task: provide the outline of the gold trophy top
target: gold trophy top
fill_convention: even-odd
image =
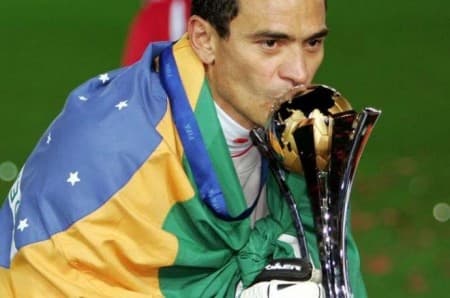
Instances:
[[[331,140],[333,124],[333,115],[353,110],[350,104],[339,92],[332,88],[325,85],[312,85],[305,91],[295,95],[289,100],[281,104],[278,109],[273,112],[269,118],[266,128],[269,143],[283,165],[287,170],[299,173],[303,173],[303,169],[296,144],[293,134],[297,129],[307,125],[312,125],[313,129],[316,161],[317,166],[320,170],[324,170],[328,165],[330,157]]]

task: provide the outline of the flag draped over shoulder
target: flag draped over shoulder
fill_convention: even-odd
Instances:
[[[151,45],[138,64],[98,76],[82,85],[71,93],[62,113],[50,126],[25,164],[17,181],[0,212],[0,297],[234,297],[237,282],[249,285],[269,259],[295,256],[290,245],[278,240],[281,234],[295,235],[289,212],[271,176],[267,183],[267,202],[270,215],[258,221],[252,230],[249,219],[227,222],[216,217],[200,199],[173,120],[166,94],[160,84],[155,58],[168,44]],[[234,215],[241,213],[247,206],[218,121],[203,67],[184,37],[172,48],[184,87],[230,211]],[[318,266],[317,248],[309,203],[305,194],[305,185],[301,176],[289,175],[288,183],[293,191],[304,222],[308,243],[314,262]],[[351,279],[355,297],[366,297],[359,269],[359,256],[350,233],[348,238]]]

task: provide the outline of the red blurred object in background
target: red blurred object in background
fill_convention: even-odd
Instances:
[[[128,35],[122,60],[122,65],[129,65],[139,60],[144,51],[150,42],[159,41],[175,40],[181,36],[185,31],[186,25],[186,21],[190,14],[191,0],[150,0],[145,5],[137,14],[131,24]]]

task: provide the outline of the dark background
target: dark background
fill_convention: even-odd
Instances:
[[[413,0],[383,1],[329,1],[328,24],[331,31],[327,43],[326,59],[315,81],[336,87],[351,101],[356,110],[371,106],[381,109],[383,114],[374,130],[358,169],[352,197],[352,226],[361,251],[363,270],[370,297],[444,297],[448,295],[450,277],[449,238],[449,210],[450,147],[448,117],[450,106],[449,62],[450,44],[450,2],[442,0],[426,1]],[[1,0],[0,5],[0,61],[1,71],[0,94],[0,200],[6,196],[14,175],[14,165],[19,169],[43,132],[60,111],[69,91],[87,79],[119,66],[128,25],[141,2],[135,1],[44,0],[23,1]]]

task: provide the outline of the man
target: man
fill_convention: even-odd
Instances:
[[[145,5],[138,13],[131,24],[126,43],[123,58],[123,65],[129,65],[139,60],[149,43],[159,41],[176,40],[185,32],[186,21],[190,14],[190,6],[191,0],[150,0],[146,1]]]
[[[271,280],[257,282],[265,266],[274,260],[299,258],[294,239],[295,234],[288,207],[282,198],[272,176],[266,177],[265,163],[248,138],[249,129],[264,124],[270,112],[286,92],[303,89],[310,84],[323,58],[323,43],[327,32],[324,0],[194,0],[186,36],[174,44],[155,44],[148,49],[141,60],[132,66],[99,75],[72,91],[62,113],[49,128],[24,166],[0,213],[0,293],[2,297],[290,297],[323,297],[319,276],[285,282],[276,276]],[[295,198],[304,222],[309,251],[317,268],[318,258],[311,213],[302,177],[291,173],[287,178],[290,187],[300,191]],[[355,297],[366,297],[359,270],[359,257],[350,233],[348,243],[350,277]]]

